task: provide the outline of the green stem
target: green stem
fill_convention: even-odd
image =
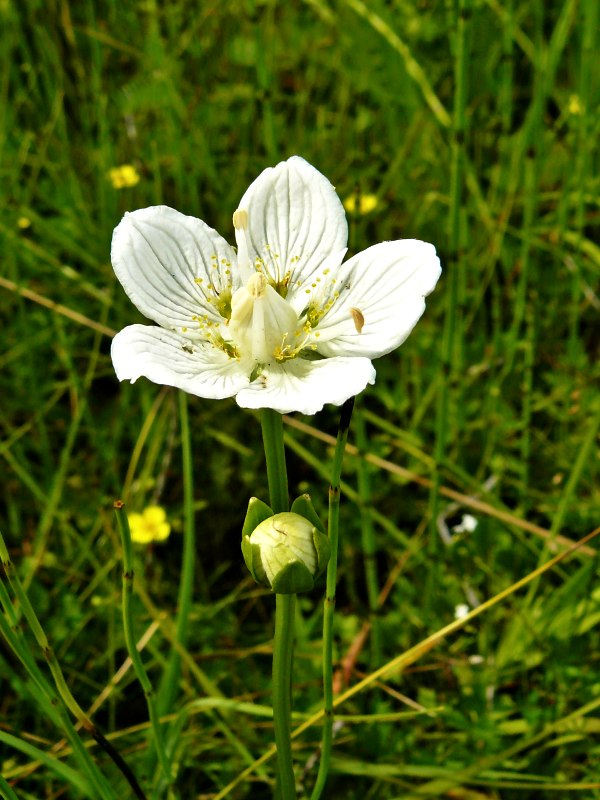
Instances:
[[[23,665],[35,688],[34,692],[40,700],[40,704],[67,737],[80,764],[88,779],[92,796],[104,800],[114,800],[115,795],[104,776],[100,771],[85,747],[67,715],[67,708],[74,714],[80,725],[93,735],[95,727],[74,699],[66,683],[47,638],[9,557],[9,553],[3,538],[0,533],[0,561],[22,611],[43,653],[52,674],[59,697],[57,698],[49,684],[32,657],[16,624],[17,619],[8,594],[3,584],[0,597],[8,622],[0,613],[0,631],[11,649]]]
[[[273,655],[273,707],[275,738],[277,748],[278,770],[277,794],[282,800],[295,800],[296,792],[291,749],[291,706],[293,657],[295,595],[284,595],[276,594],[275,633]],[[283,423],[281,415],[270,409],[262,409],[261,420],[271,507],[276,514],[289,510],[288,484],[283,437]]]
[[[338,545],[339,539],[339,514],[341,474],[343,459],[354,402],[354,398],[349,398],[342,407],[335,450],[333,459],[329,497],[328,533],[330,542],[331,554],[327,569],[326,594],[324,603],[323,648],[324,722],[319,769],[316,782],[310,800],[318,800],[326,784],[329,768],[333,737],[333,620],[336,597]]]
[[[4,779],[0,773],[0,796],[7,800],[18,800],[18,797],[5,779]]]
[[[73,784],[89,798],[106,800],[114,800],[115,795],[108,792],[109,788],[104,782],[103,778],[67,716],[66,709],[61,700],[55,693],[35,662],[24,640],[22,632],[16,627],[6,621],[4,615],[0,613],[0,633],[22,665],[30,680],[29,687],[33,698],[38,705],[64,734],[71,745],[74,754],[78,761],[81,772],[85,774],[86,778],[76,771],[68,774],[73,778]],[[12,604],[5,605],[4,600],[7,593],[3,592],[2,604],[7,617],[12,620]],[[15,737],[13,745],[24,752],[28,745]],[[61,769],[52,760],[55,769]],[[8,740],[4,743],[12,744]],[[62,775],[67,780],[68,776]]]
[[[187,397],[186,392],[180,391],[178,396],[182,459],[183,493],[183,545],[175,627],[175,639],[181,647],[171,648],[156,694],[156,714],[160,717],[170,713],[179,686],[181,666],[181,648],[187,647],[189,621],[196,575],[200,585],[206,593],[206,583],[201,566],[196,559],[193,475],[193,467]],[[177,726],[169,726],[164,747],[165,751],[172,752],[175,745],[174,736],[179,736]],[[149,774],[154,770],[157,752],[151,745],[148,750],[145,766],[145,771]]]
[[[277,752],[279,777],[278,784],[279,796],[284,800],[293,800],[296,796],[296,792],[291,749],[291,679],[293,664],[294,620],[296,595],[276,594],[275,633],[273,655],[273,706],[275,737]]]
[[[124,632],[127,649],[135,672],[144,692],[153,734],[154,745],[165,777],[171,784],[171,769],[166,753],[152,686],[148,677],[139,652],[136,645],[131,604],[134,576],[131,537],[127,518],[122,501],[116,501],[114,506],[123,549],[123,592],[122,599]]]
[[[42,651],[55,682],[56,687],[64,703],[81,725],[90,732],[93,728],[93,724],[73,696],[64,678],[62,671],[45,633],[41,625],[10,559],[4,540],[0,533],[0,558],[10,585],[15,595],[37,643]]]
[[[370,637],[371,641],[371,662],[374,669],[381,664],[381,632],[378,615],[380,590],[379,588],[376,557],[377,547],[370,508],[372,496],[369,463],[362,457],[357,460],[358,485],[360,498],[359,508],[361,528],[361,536],[371,629]],[[364,417],[362,413],[355,417],[355,433],[357,445],[361,453],[366,453],[368,449],[368,441]]]
[[[283,422],[280,414],[270,409],[263,409],[261,415],[261,421],[270,499],[270,505],[275,514],[288,511],[289,507],[288,487],[284,445],[283,438]]]
[[[15,750],[23,754],[32,761],[42,764],[61,781],[61,787],[64,797],[67,797],[67,785],[72,786],[76,791],[75,797],[97,797],[97,795],[91,795],[89,786],[80,771],[69,766],[58,757],[45,750],[6,732],[0,728],[0,744]],[[2,792],[5,785],[0,780],[0,797],[4,800],[12,799],[14,795],[8,794],[6,799]],[[14,775],[19,771],[8,767],[7,776]],[[32,798],[31,794],[27,793],[26,798]],[[6,782],[9,778],[3,778]],[[8,764],[8,760],[3,763]]]
[[[176,640],[185,648],[188,637],[188,625],[192,604],[195,573],[199,573],[199,583],[206,588],[206,583],[201,572],[201,566],[196,563],[196,553],[193,484],[193,474],[187,395],[182,390],[179,394],[183,480],[184,529],[182,563],[178,599],[178,612],[176,620]],[[178,650],[174,648],[171,652],[167,666],[158,691],[157,707],[160,714],[169,713],[179,681],[181,657]]]

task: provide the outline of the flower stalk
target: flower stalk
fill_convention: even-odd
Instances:
[[[277,796],[283,800],[296,800],[296,791],[291,749],[291,708],[295,606],[296,596],[292,594],[276,594],[275,632],[273,654],[273,709],[278,771]],[[271,507],[275,513],[280,513],[288,510],[289,504],[287,475],[283,437],[283,422],[280,414],[270,409],[262,409],[261,421]]]
[[[271,507],[275,514],[288,511],[289,506],[288,484],[283,435],[283,423],[281,414],[266,408],[261,412],[261,424],[266,463],[267,477]]]
[[[327,568],[326,591],[324,606],[323,635],[323,667],[324,721],[319,768],[316,782],[310,800],[319,800],[326,783],[330,764],[333,736],[333,621],[336,598],[338,545],[339,541],[339,516],[341,473],[343,460],[354,403],[353,397],[344,403],[341,410],[338,431],[332,466],[329,500],[328,531],[331,553]]]

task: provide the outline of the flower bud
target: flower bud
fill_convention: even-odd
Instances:
[[[276,593],[293,594],[311,590],[329,560],[330,550],[328,537],[315,526],[316,514],[310,513],[311,520],[293,511],[268,516],[260,521],[249,535],[245,524],[242,539],[242,550],[245,562],[256,581],[266,586]],[[255,498],[250,501],[247,521],[252,517],[256,520],[259,507],[258,515],[263,516],[267,507]],[[303,500],[303,504],[310,503],[309,499]]]

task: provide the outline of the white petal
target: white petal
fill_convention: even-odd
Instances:
[[[339,293],[330,310],[319,323],[316,329],[318,335],[312,341],[317,345],[319,352],[327,356],[349,355],[376,358],[397,348],[408,336],[425,309],[424,297],[432,291],[441,273],[440,263],[432,245],[416,240],[402,240],[378,244],[360,253],[341,266],[335,285],[328,290],[331,298],[334,291]]]
[[[251,260],[262,259],[268,272],[276,280],[281,280],[290,272],[289,287],[304,283],[317,273],[327,257],[344,249],[347,243],[347,225],[344,209],[332,185],[321,173],[300,157],[294,157],[266,170],[249,186],[238,207],[248,212],[247,240]]]
[[[191,394],[210,399],[221,399],[232,396],[249,383],[249,369],[211,345],[192,342],[177,334],[155,326],[132,325],[119,332],[112,341],[111,354],[115,371],[119,380],[129,379],[133,384],[142,375],[155,383],[177,387]]]
[[[282,413],[296,411],[306,414],[313,414],[321,410],[324,404],[340,405],[349,398],[359,393],[369,384],[373,384],[375,380],[375,371],[368,358],[330,358],[317,361],[311,361],[298,358],[273,367],[266,368],[258,379],[237,394],[236,400],[241,407],[250,408],[270,408]]]
[[[215,231],[200,220],[180,213],[166,206],[155,206],[128,213],[114,231],[111,254],[114,270],[129,297],[144,315],[166,328],[185,332],[187,338],[204,338],[199,330],[198,318],[203,317],[215,322],[221,319],[214,305],[216,293],[238,287],[235,253],[225,240]]]

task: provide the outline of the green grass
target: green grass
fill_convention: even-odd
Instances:
[[[598,11],[596,0],[450,0],[446,3],[367,0],[154,2],[3,0],[0,4],[0,327],[0,526],[14,564],[74,696],[131,767],[149,798],[270,798],[273,790],[273,759],[253,765],[271,747],[270,676],[274,601],[245,572],[239,548],[248,497],[268,498],[258,417],[226,401],[179,400],[175,391],[146,382],[118,385],[109,358],[110,332],[141,319],[114,278],[109,257],[111,232],[125,211],[161,202],[203,219],[233,242],[231,215],[246,187],[262,169],[294,154],[303,155],[332,181],[343,199],[360,192],[377,196],[377,208],[363,216],[350,215],[351,253],[383,240],[413,236],[436,244],[445,273],[414,333],[401,349],[377,362],[377,382],[357,403],[343,477],[335,641],[338,692],[368,680],[339,705],[327,799],[432,798],[543,800],[570,797],[600,798],[600,595],[597,585],[596,541],[417,653],[409,649],[451,624],[458,604],[484,603],[599,526],[600,222]],[[26,799],[131,796],[124,778],[90,736],[74,737],[54,692],[50,671],[3,578],[0,656],[0,797]],[[112,504],[118,497],[133,511],[155,502],[165,506],[174,530],[166,544],[134,551],[133,628],[165,722],[165,741],[175,778],[168,790],[152,747],[145,697],[127,658],[121,611],[122,552]],[[291,495],[309,491],[322,520],[327,516],[327,490],[337,409],[285,425]],[[322,598],[319,592],[299,598],[293,727],[319,712]],[[315,781],[321,726],[317,720],[295,739],[296,772],[306,797]],[[195,583],[188,608],[182,557],[195,515]],[[133,164],[141,180],[118,191],[107,177],[111,167]],[[457,524],[467,510],[479,525],[446,545],[438,528]],[[181,433],[189,424],[191,456]]]

